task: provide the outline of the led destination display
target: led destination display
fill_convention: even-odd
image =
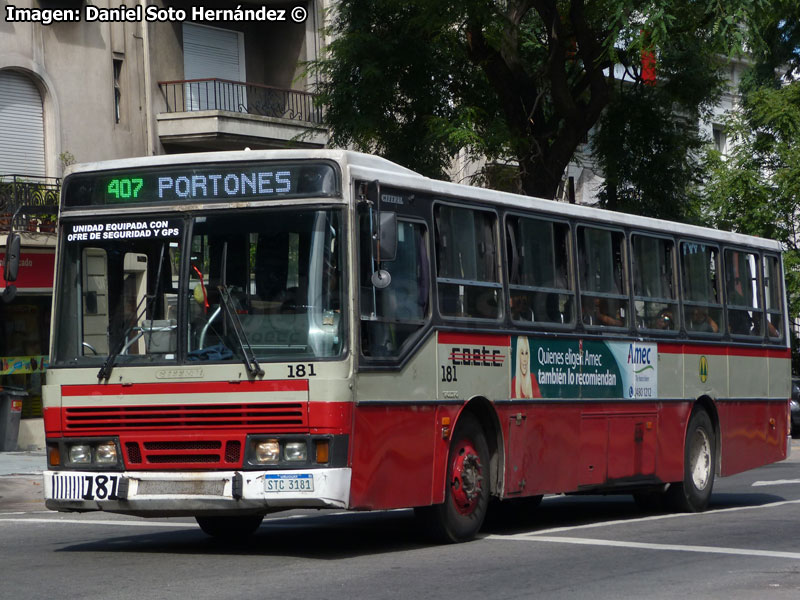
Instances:
[[[142,203],[195,203],[252,200],[265,200],[281,198],[337,195],[339,189],[335,169],[329,164],[308,162],[296,164],[263,163],[233,163],[199,168],[191,166],[147,169],[89,175],[78,174],[68,177],[65,183],[64,204],[65,208]]]

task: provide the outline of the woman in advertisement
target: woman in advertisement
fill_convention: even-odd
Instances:
[[[542,398],[536,378],[532,374],[530,368],[530,348],[527,336],[520,336],[516,338],[516,359],[514,363],[514,373],[512,373],[512,398]]]

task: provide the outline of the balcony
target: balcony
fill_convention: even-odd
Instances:
[[[166,105],[166,112],[157,115],[159,139],[166,146],[189,146],[194,150],[241,149],[244,145],[254,148],[321,147],[327,143],[327,132],[322,123],[322,110],[314,104],[314,95],[303,91],[276,88],[258,84],[218,79],[195,79],[188,80],[159,82]]]
[[[12,220],[15,229],[19,231],[44,232],[55,232],[55,223],[58,212],[61,183],[59,178],[32,177],[20,175],[0,175],[0,232],[7,232]]]

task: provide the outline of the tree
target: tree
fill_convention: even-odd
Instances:
[[[612,74],[615,65],[622,65],[640,81],[642,52],[657,55],[661,47],[690,47],[707,57],[728,49],[739,34],[737,24],[753,6],[753,0],[664,0],[657,2],[638,0],[342,0],[334,5],[329,30],[332,40],[325,55],[308,66],[320,79],[316,90],[332,132],[331,143],[376,152],[432,177],[444,177],[453,155],[465,148],[471,157],[510,160],[517,164],[523,192],[552,199],[574,154],[614,97],[616,88]]]
[[[702,52],[700,47],[704,42],[702,37],[683,36],[677,45],[670,40],[659,50],[658,59],[659,79],[657,86],[632,77],[618,82],[616,92],[600,119],[592,140],[592,154],[604,179],[598,194],[600,205],[608,209],[679,221],[696,221],[697,191],[704,174],[702,162],[697,159],[703,154],[707,141],[701,135],[699,123],[710,118],[711,110],[719,101],[725,83],[721,73],[722,57]]]
[[[771,0],[750,23],[748,44],[754,64],[741,82],[741,106],[729,116],[726,125],[726,133],[730,142],[727,157],[713,150],[708,151],[704,166],[707,170],[705,183],[700,189],[700,210],[705,218],[705,223],[719,228],[779,240],[784,246],[785,282],[790,314],[795,319],[800,312],[800,167],[800,37],[800,5],[792,0]],[[800,367],[800,356],[795,338],[793,357],[796,373]]]

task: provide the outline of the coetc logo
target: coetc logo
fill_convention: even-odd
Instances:
[[[706,356],[701,356],[699,363],[699,375],[701,382],[706,383],[708,376],[708,361]]]

